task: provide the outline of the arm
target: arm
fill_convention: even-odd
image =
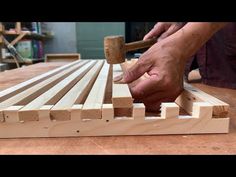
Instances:
[[[210,39],[213,34],[226,25],[226,23],[194,22],[189,22],[183,27],[177,31],[153,45],[153,46],[142,55],[136,64],[125,72],[123,77],[116,78],[116,80],[120,80],[120,82],[130,83],[136,80],[146,73],[149,75],[144,79],[140,79],[140,81],[130,87],[131,92],[134,98],[143,102],[148,110],[154,111],[159,110],[161,102],[174,101],[177,97],[183,90],[183,75],[185,66],[187,59],[194,55],[199,48],[208,40]]]

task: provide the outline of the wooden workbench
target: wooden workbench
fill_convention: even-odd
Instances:
[[[65,138],[36,138],[14,139],[0,139],[0,154],[236,154],[236,90],[227,89],[208,86],[198,83],[193,84],[193,85],[210,94],[222,100],[230,105],[230,110],[229,117],[231,118],[230,125],[230,134],[193,135],[150,136],[127,136],[105,137],[87,137]],[[12,86],[65,64],[67,63],[40,63],[33,65],[17,69],[11,70],[0,73],[0,90],[2,90]]]

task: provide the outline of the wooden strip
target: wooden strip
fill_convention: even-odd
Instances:
[[[177,118],[179,115],[179,106],[175,103],[162,103],[161,106],[161,118],[165,119],[170,118]]]
[[[81,56],[79,53],[70,53],[66,54],[67,53],[63,54],[46,54],[45,57],[45,62],[69,62],[73,61],[78,60],[82,57]]]
[[[212,117],[212,113],[213,107],[210,103],[206,102],[197,102],[193,103],[193,108],[192,117],[196,118],[207,119],[211,119]]]
[[[77,64],[82,61],[75,61],[75,62],[62,66],[53,70],[40,75],[31,79],[16,85],[0,92],[0,102],[1,102],[23,91],[35,85],[49,77],[53,76],[66,69]]]
[[[102,111],[102,119],[106,119],[106,121],[108,121],[112,119],[114,119],[114,112],[113,105],[111,104],[103,104]]]
[[[4,109],[13,105],[23,105],[27,104],[31,101],[36,98],[40,95],[45,92],[49,89],[72,73],[79,68],[88,62],[89,61],[84,61],[79,63],[78,63],[70,68],[66,69],[63,71],[41,82],[31,87],[4,101],[0,103],[0,109]]]
[[[20,35],[15,38],[10,44],[14,46],[14,45],[18,42],[27,34],[29,33],[27,32],[21,32]]]
[[[4,113],[5,122],[10,123],[14,123],[19,122],[18,115],[18,111],[24,106],[12,106],[8,108],[3,111]]]
[[[42,121],[36,121],[20,123],[0,123],[0,138],[32,137],[68,137],[75,136],[73,137],[84,136],[101,136],[142,135],[150,135],[173,134],[190,134],[213,133],[228,133],[229,129],[229,118],[209,119],[180,119],[155,119],[151,120],[135,119],[109,119],[109,121],[105,121],[108,119],[93,119],[82,121],[81,119],[65,121],[52,121],[48,120]],[[77,109],[78,115],[79,117],[79,109]]]
[[[73,73],[69,76],[63,80],[56,84],[56,85],[46,92],[38,97],[34,100],[28,104],[19,111],[19,119],[25,121],[30,121],[39,120],[38,113],[37,111],[44,105],[46,104],[49,105],[53,105],[63,97],[65,93],[79,81],[96,63],[96,61],[92,61],[90,62],[84,66],[83,66],[77,71]]]
[[[90,89],[92,88],[93,84],[101,69],[104,63],[104,61],[98,61],[96,65],[70,90],[51,110],[51,115],[53,119],[60,120],[69,120],[70,118],[70,114],[68,110],[74,105],[72,104],[82,104],[86,98],[89,93]]]
[[[190,114],[192,114],[193,103],[196,102],[207,102],[213,105],[213,117],[216,118],[227,118],[228,116],[229,105],[226,103],[194,87],[189,84],[185,83],[184,82],[184,87],[185,89],[175,101],[179,106],[183,108]]]
[[[133,106],[133,118],[135,119],[140,118],[144,119],[145,117],[145,105],[142,103],[134,103]]]
[[[108,78],[108,74],[110,65],[106,63],[105,63],[98,76],[87,98],[83,106],[81,115],[82,119],[101,119],[102,117],[102,105],[104,101],[105,93],[105,89],[107,84]]]
[[[128,84],[124,84],[114,83],[113,81],[112,96],[112,103],[114,108],[125,108],[132,107],[133,103],[133,100],[129,89]],[[120,65],[118,64],[114,65],[113,66],[113,78],[123,73]]]

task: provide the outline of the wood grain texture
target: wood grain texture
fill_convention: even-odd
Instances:
[[[73,62],[77,60],[81,59],[81,54],[77,53],[66,53],[64,54],[46,54],[45,57],[45,62]]]
[[[39,109],[44,105],[51,105],[56,104],[56,102],[60,100],[68,90],[72,87],[85,75],[87,71],[91,69],[96,63],[95,61],[92,61],[83,66],[78,70],[73,73],[55,85],[46,92],[41,95],[25,106],[19,111],[19,119],[25,121],[32,121],[39,120],[37,112],[38,108]]]
[[[104,63],[103,67],[100,72],[86,100],[83,105],[82,114],[82,119],[86,119],[84,118],[91,119],[101,119],[102,117],[102,108],[105,96],[107,81],[108,83],[108,74],[110,65],[106,63]]]
[[[0,92],[0,102],[1,102],[23,91],[29,88],[48,78],[55,75],[64,70],[69,68],[70,67],[79,63],[81,61],[77,61],[66,65],[65,62],[63,66],[57,68],[42,74],[34,77],[30,79],[16,85],[4,90]],[[29,72],[32,74],[33,74],[35,70],[33,68],[32,71]],[[18,76],[24,76],[23,72],[21,73],[20,71],[20,75]],[[22,71],[25,69],[21,68],[18,70],[21,71]],[[13,75],[8,79],[12,82],[10,78],[15,76]],[[4,75],[7,73],[0,74],[3,76],[4,79]],[[16,71],[15,70],[11,70],[11,71],[11,73],[15,73],[12,71]],[[34,67],[30,67],[28,68],[32,68]],[[1,76],[0,78],[1,79]]]
[[[229,106],[230,105],[226,103],[206,93],[205,93],[199,89],[195,88],[189,84],[185,83],[184,84],[185,89],[175,101],[176,103],[182,107],[190,114],[192,114],[193,103],[196,102],[207,102],[213,105],[213,116],[216,118],[228,117]]]
[[[68,120],[70,119],[70,115],[68,109],[71,109],[74,103],[75,104],[82,104],[86,98],[90,91],[96,78],[104,63],[104,61],[98,61],[96,65],[87,73],[84,76],[78,83],[73,86],[70,91],[68,91],[62,99],[58,102],[55,105],[51,110],[51,115],[53,119],[60,120]]]
[[[122,84],[113,82],[112,91],[112,103],[114,108],[128,108],[132,107],[133,103],[132,95],[131,94],[129,89],[128,84]],[[118,64],[114,65],[113,66],[113,78],[117,76],[122,74],[123,72],[121,66]]]
[[[230,89],[213,87],[198,83],[193,83],[194,86],[211,95],[229,104],[230,130],[230,134],[192,135],[184,135],[144,136],[135,136],[97,137],[51,138],[42,138],[0,139],[0,154],[236,154],[236,106],[235,94],[236,96],[236,90]],[[0,78],[0,89],[5,89],[32,78],[33,77],[63,65],[66,63],[48,63],[47,65],[44,63],[40,63],[28,66],[20,69],[16,69],[6,72],[1,73]],[[221,123],[215,122],[218,126]],[[44,128],[48,128],[46,123]],[[32,127],[31,131],[33,132],[34,128]],[[31,123],[30,121],[25,123]]]
[[[0,103],[0,109],[2,110],[13,105],[25,105],[39,96],[45,92],[53,86],[64,79],[70,74],[88,62],[86,61],[78,63],[70,68],[66,69],[63,71],[53,76],[48,78],[41,82],[23,91],[12,97],[11,97],[4,101]]]

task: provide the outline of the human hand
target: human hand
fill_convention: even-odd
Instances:
[[[184,26],[184,23],[180,22],[158,22],[149,33],[148,33],[144,36],[143,40],[154,38],[158,38],[157,39],[158,42],[174,33]]]
[[[177,49],[176,45],[172,44],[167,40],[164,40],[155,44],[145,52],[133,66],[125,71],[123,76],[115,78],[115,81],[126,83],[130,83],[130,90],[134,99],[142,102],[146,105],[146,110],[151,111],[159,111],[161,102],[170,102],[174,101],[183,89],[183,76],[185,64],[185,60],[182,59],[182,52]],[[144,75],[145,73],[145,77],[140,77]]]

